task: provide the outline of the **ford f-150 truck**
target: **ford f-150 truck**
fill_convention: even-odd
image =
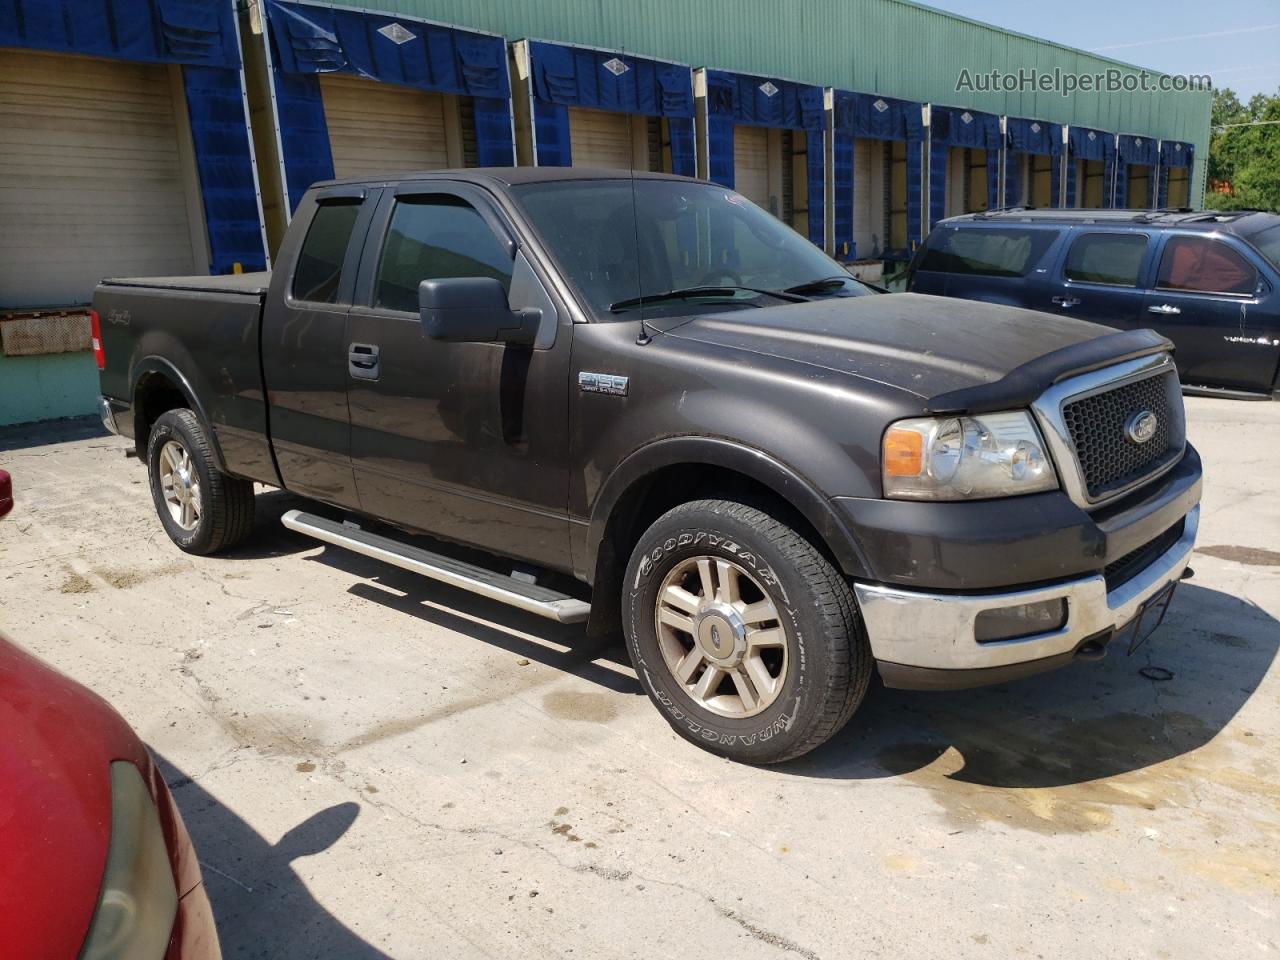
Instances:
[[[799,235],[731,190],[698,180],[626,172],[523,168],[442,172],[314,185],[296,211],[271,274],[104,281],[94,295],[104,423],[136,444],[162,526],[181,550],[205,554],[234,547],[252,533],[256,482],[330,505],[282,517],[290,529],[563,622],[586,621],[590,636],[622,632],[642,686],[680,736],[733,759],[764,764],[797,756],[830,738],[855,712],[876,669],[888,686],[940,689],[997,682],[1139,644],[1163,615],[1195,542],[1201,486],[1200,458],[1188,443],[1171,343],[1149,330],[1120,331],[1014,308],[918,295],[872,293]]]

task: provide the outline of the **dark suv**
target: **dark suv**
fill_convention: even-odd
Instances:
[[[1187,391],[1263,398],[1280,390],[1276,372],[1280,358],[1280,215],[1256,212],[1089,210],[1014,210],[952,218],[937,224],[914,261],[908,275],[909,291],[1001,303],[1076,317],[1122,329],[1153,328],[1175,343],[1178,371]]]

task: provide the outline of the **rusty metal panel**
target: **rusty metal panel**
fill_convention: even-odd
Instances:
[[[7,356],[29,356],[88,351],[92,348],[90,319],[86,312],[67,312],[20,314],[0,317],[0,352]]]

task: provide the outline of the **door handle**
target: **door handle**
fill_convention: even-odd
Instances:
[[[1176,315],[1181,313],[1180,308],[1167,304],[1152,305],[1147,308],[1149,313],[1164,315]]]
[[[1064,308],[1069,308],[1079,304],[1081,302],[1079,298],[1058,295],[1052,298],[1052,302],[1057,305]]]
[[[370,344],[351,343],[349,350],[348,358],[349,366],[349,373],[353,378],[378,380],[379,356],[379,346]]]

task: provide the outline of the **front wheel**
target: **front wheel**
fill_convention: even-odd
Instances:
[[[254,517],[254,496],[252,482],[221,473],[216,465],[211,444],[199,419],[190,409],[175,409],[162,414],[153,425],[147,445],[147,463],[150,486],[157,513],[168,535],[179,548],[192,554],[212,554],[239,544],[252,532]]]
[[[772,763],[794,758],[825,742],[847,722],[867,691],[873,662],[851,590],[842,576],[808,540],[764,510],[734,501],[706,500],[684,504],[664,514],[642,536],[629,562],[623,593],[623,621],[632,660],[645,689],[678,734],[713,752],[744,763]]]

